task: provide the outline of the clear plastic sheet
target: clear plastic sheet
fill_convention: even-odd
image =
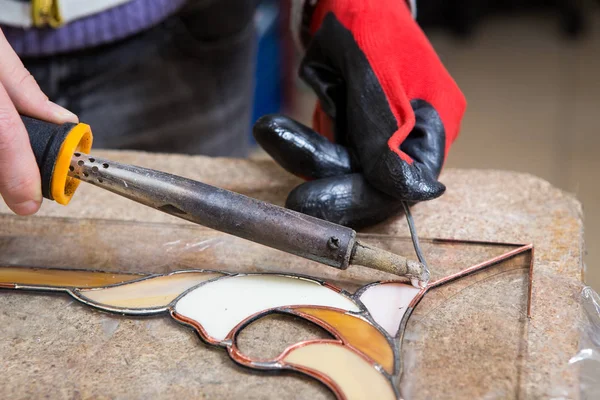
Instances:
[[[569,360],[569,365],[579,369],[580,377],[581,399],[591,399],[600,398],[600,296],[590,287],[583,287],[580,298],[583,310],[585,316],[582,320],[582,334],[580,344],[580,351]]]
[[[68,268],[138,273],[166,273],[178,270],[201,269],[251,273],[266,272],[296,273],[326,280],[352,292],[365,284],[379,280],[397,279],[397,276],[361,267],[352,267],[345,271],[339,270],[226,234],[192,224],[171,224],[128,222],[123,221],[47,218],[38,218],[34,221],[20,218],[5,218],[0,215],[0,264],[54,268]],[[361,238],[368,243],[399,254],[414,254],[411,239],[382,235],[366,235]]]

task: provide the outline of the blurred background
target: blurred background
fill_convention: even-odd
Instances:
[[[433,44],[442,60],[463,91],[469,104],[460,135],[447,160],[445,167],[512,170],[535,175],[576,196],[583,203],[586,246],[586,280],[596,291],[600,291],[600,249],[594,245],[600,241],[600,188],[596,186],[600,167],[600,126],[595,119],[600,112],[600,24],[600,0],[418,0],[418,20]],[[253,121],[263,114],[283,111],[309,125],[311,120],[315,97],[295,76],[299,59],[288,33],[285,1],[263,1],[255,16],[259,45],[256,74],[256,89]]]

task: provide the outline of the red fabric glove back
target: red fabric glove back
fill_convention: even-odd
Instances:
[[[412,163],[412,158],[400,150],[400,146],[408,136],[415,125],[415,117],[410,101],[414,99],[422,99],[431,104],[437,111],[444,125],[446,137],[445,148],[446,156],[451,145],[458,135],[461,120],[466,108],[466,100],[455,82],[444,67],[425,35],[413,19],[408,6],[400,0],[320,0],[314,12],[311,24],[311,33],[316,32],[327,14],[333,12],[337,18],[353,35],[359,47],[363,51],[382,87],[392,112],[398,122],[398,130],[394,132],[388,141],[389,148],[407,162]],[[315,114],[315,121],[321,121],[315,128],[324,128],[323,117],[318,107]],[[328,136],[327,132],[322,133]]]

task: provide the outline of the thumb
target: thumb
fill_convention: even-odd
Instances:
[[[9,207],[16,213],[22,215],[34,214],[39,209],[42,199],[40,173],[30,145],[28,134],[18,113],[59,124],[67,122],[78,122],[77,117],[72,113],[48,100],[47,96],[41,91],[36,81],[27,70],[0,30],[0,193]]]
[[[29,215],[35,213],[39,208],[42,202],[41,181],[38,167],[29,142],[29,138],[24,126],[3,85],[0,82],[0,192],[6,203],[17,215]]]

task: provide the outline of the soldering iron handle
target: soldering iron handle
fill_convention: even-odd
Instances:
[[[78,181],[68,178],[68,169],[72,156],[76,151],[89,152],[92,144],[92,136],[90,126],[81,123],[77,124],[72,123],[56,124],[24,116],[20,116],[28,133],[32,150],[39,168],[42,185],[42,193],[44,197],[62,204],[67,204],[78,185]]]

